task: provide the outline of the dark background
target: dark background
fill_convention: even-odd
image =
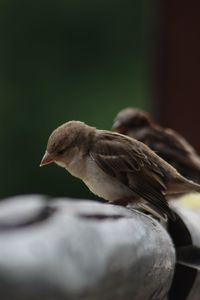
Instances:
[[[43,0],[27,1],[1,0],[0,5],[0,140],[0,197],[28,193],[42,193],[51,195],[95,198],[79,180],[74,178],[55,165],[39,168],[39,164],[45,150],[47,139],[52,130],[63,122],[74,119],[84,121],[90,125],[103,129],[110,129],[113,119],[118,111],[127,106],[135,106],[151,111],[165,125],[175,127],[195,144],[194,128],[185,125],[185,118],[181,120],[182,110],[188,111],[184,98],[185,90],[199,104],[198,88],[194,92],[192,84],[185,83],[183,94],[180,79],[184,72],[185,60],[191,60],[192,50],[179,62],[182,67],[175,65],[177,71],[174,76],[173,63],[186,50],[184,38],[185,24],[187,5],[182,9],[170,1],[158,6],[157,1],[116,1],[106,0],[88,1],[74,0],[49,2]],[[197,10],[198,3],[190,13],[191,20],[188,31],[188,37],[192,31],[195,38],[194,31],[199,32],[199,23],[191,15]],[[194,111],[199,112],[190,102],[189,119],[193,118]],[[200,54],[197,54],[193,68],[197,68]],[[190,41],[189,50],[197,46]],[[196,82],[198,87],[198,74],[195,74]],[[186,68],[186,77],[191,75]],[[174,113],[170,108],[175,105]],[[171,88],[175,86],[175,94]]]

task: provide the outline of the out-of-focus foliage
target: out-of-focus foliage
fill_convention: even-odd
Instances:
[[[148,81],[146,77],[146,69],[147,61],[145,51],[145,40],[147,8],[146,1],[120,1],[102,0],[92,1],[70,0],[47,1],[41,0],[28,1],[22,0],[1,0],[0,5],[0,120],[0,156],[1,160],[0,191],[0,197],[23,193],[42,193],[60,196],[93,197],[80,181],[70,176],[63,170],[55,166],[49,166],[42,169],[38,167],[45,148],[48,136],[53,129],[65,121],[73,119],[81,120],[100,128],[109,129],[113,118],[118,111],[124,107],[133,105],[143,108],[149,108],[150,104],[146,100]]]

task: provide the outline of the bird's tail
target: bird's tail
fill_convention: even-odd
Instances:
[[[189,180],[182,176],[178,176],[176,180],[175,180],[171,183],[170,183],[168,188],[167,195],[185,194],[186,193],[196,192],[200,193],[200,185],[193,181]]]

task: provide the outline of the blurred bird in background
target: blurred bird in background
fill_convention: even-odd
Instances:
[[[155,123],[149,114],[141,110],[132,108],[125,108],[119,112],[114,120],[113,124],[112,129],[117,132],[131,137],[136,139],[146,144],[161,157],[170,164],[177,169],[180,174],[187,178],[196,182],[200,183],[200,158],[198,154],[192,146],[180,135],[172,129],[164,128]]]

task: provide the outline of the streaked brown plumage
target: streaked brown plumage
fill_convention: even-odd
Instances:
[[[145,201],[149,207],[163,217],[167,216],[173,218],[174,216],[168,206],[165,196],[181,192],[196,191],[200,191],[200,186],[184,178],[171,166],[157,155],[144,144],[136,140],[117,133],[97,129],[78,121],[71,121],[62,125],[52,132],[49,138],[45,154],[41,162],[41,166],[54,162],[68,170],[73,175],[83,180],[83,181],[93,193],[111,202],[117,202],[125,199],[127,203],[141,203]]]
[[[114,121],[113,126],[113,130],[122,134],[124,134],[136,139],[146,144],[153,150],[161,157],[176,168],[180,174],[189,179],[200,183],[200,157],[194,149],[185,139],[172,129],[164,128],[156,124],[152,119],[146,112],[136,109],[130,108],[126,108],[118,113]]]

